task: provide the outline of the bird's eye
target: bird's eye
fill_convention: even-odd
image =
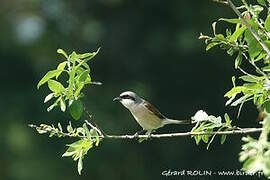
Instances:
[[[123,99],[129,99],[129,96],[127,95],[126,95],[119,96]]]
[[[127,95],[121,95],[123,96],[119,96],[123,99],[130,99],[134,101],[135,101],[135,98],[131,96]]]

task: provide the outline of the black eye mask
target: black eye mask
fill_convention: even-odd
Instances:
[[[135,98],[131,96],[127,95],[120,96],[121,99],[130,99],[134,101],[135,101]]]

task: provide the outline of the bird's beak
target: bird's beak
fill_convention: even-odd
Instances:
[[[119,97],[117,97],[112,100],[114,101],[119,101],[123,100]]]

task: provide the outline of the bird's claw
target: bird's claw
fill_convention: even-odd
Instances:
[[[137,132],[133,135],[135,139],[138,139],[139,135],[139,133]]]

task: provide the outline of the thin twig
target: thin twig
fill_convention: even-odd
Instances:
[[[232,2],[231,0],[212,0],[215,2],[224,4],[229,6],[237,15],[240,18],[242,22],[248,29],[254,37],[260,44],[269,57],[270,57],[270,51],[269,49],[261,38],[258,34],[251,26],[247,21],[242,15],[240,11],[237,8]],[[267,75],[262,71],[261,71],[259,67],[257,67],[255,63],[251,60],[250,60],[243,54],[248,61],[255,67],[257,72],[263,75],[267,80],[269,79]]]
[[[215,2],[223,4],[228,5],[228,2],[224,0],[213,0],[213,2]]]
[[[239,66],[240,67],[237,67],[242,73],[256,80],[257,80],[256,76],[255,76],[251,74],[250,74],[244,70]]]
[[[160,134],[142,135],[108,135],[104,137],[105,136],[100,136],[100,138],[111,139],[128,139],[147,138],[164,138],[181,137],[185,136],[204,135],[230,135],[243,134],[247,134],[251,133],[260,132],[262,131],[262,128],[244,128],[240,130],[221,131],[207,132],[190,132],[176,133]]]
[[[268,79],[267,73],[266,75],[257,65],[256,65],[254,61],[250,60],[245,53],[242,53],[242,54],[249,63],[255,68],[258,73],[262,75],[267,79]]]
[[[104,136],[100,129],[99,129],[95,126],[90,123],[89,121],[85,120],[86,124],[90,126],[91,128],[96,130],[100,136]]]
[[[73,137],[78,138],[87,138],[87,136],[80,135],[76,134],[77,135],[73,134],[66,133],[64,132],[59,132],[61,131],[57,132],[63,136],[61,137],[70,137],[75,138]],[[41,127],[33,124],[29,124],[27,125],[31,128],[35,128],[37,130]],[[48,133],[50,133],[50,131],[45,132]]]
[[[85,106],[84,105],[84,110],[87,115],[89,119],[89,121],[87,120],[85,120],[86,124],[90,126],[90,127],[94,129],[98,132],[100,136],[106,136],[106,133],[99,128],[96,123],[93,123],[93,124],[89,122],[92,118],[92,116],[89,112]]]
[[[159,134],[141,135],[128,135],[130,134],[122,135],[109,135],[103,136],[105,135],[99,135],[98,137],[102,139],[129,139],[148,138],[163,138],[182,137],[186,136],[203,135],[228,135],[247,134],[254,133],[263,131],[262,130],[262,128],[239,128],[238,126],[238,128],[230,130],[222,131],[204,132],[185,132],[175,133]],[[72,136],[66,133],[62,132],[59,132],[64,136],[70,137],[87,138],[87,136],[83,136],[77,135],[79,136]],[[30,124],[29,127],[37,129],[39,126],[34,125]]]
[[[247,27],[254,37],[260,44],[262,47],[266,52],[269,57],[270,55],[270,51],[269,49],[261,38],[255,30],[254,32],[254,30],[244,17],[243,17],[241,13],[232,2],[231,0],[227,0],[227,3],[224,3],[224,1],[215,1],[221,3],[228,5],[229,5],[229,6],[237,15],[241,20],[243,24]]]
[[[160,134],[142,135],[137,135],[139,136],[133,135],[108,135],[104,138],[107,139],[127,139],[146,138],[164,138],[181,137],[185,136],[202,135],[230,135],[243,134],[247,134],[251,133],[260,132],[262,131],[262,128],[241,128],[243,129],[235,130],[224,131],[204,132],[188,132],[178,133]]]

